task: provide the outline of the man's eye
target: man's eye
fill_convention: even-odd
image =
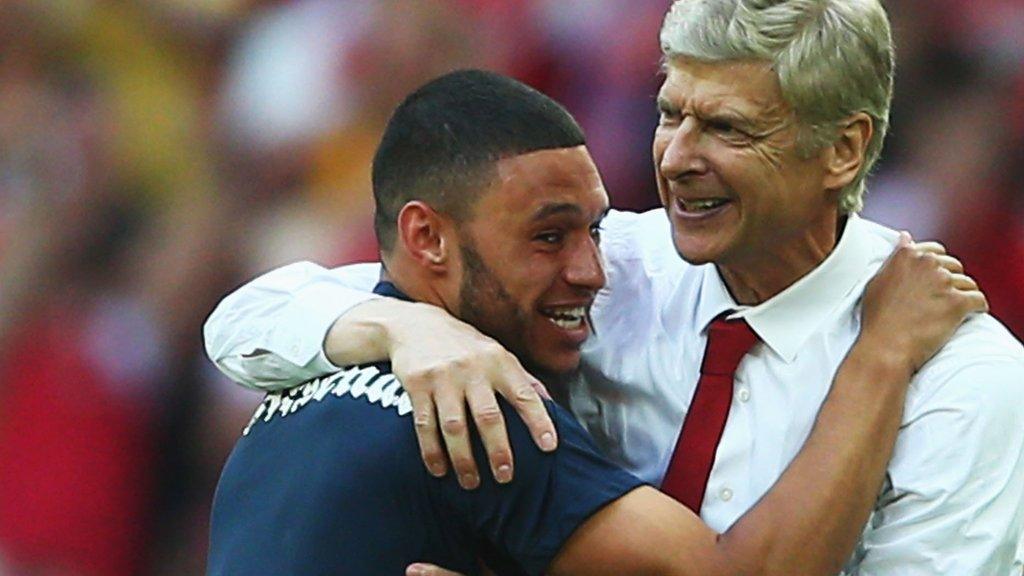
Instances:
[[[730,137],[745,137],[748,135],[728,122],[720,121],[707,121],[707,127],[713,131],[723,136]]]
[[[547,244],[557,244],[561,242],[563,238],[562,233],[558,232],[547,232],[536,235],[534,239]]]
[[[592,238],[595,242],[599,244],[601,239],[602,230],[603,230],[600,224],[595,224],[590,227],[590,234]]]

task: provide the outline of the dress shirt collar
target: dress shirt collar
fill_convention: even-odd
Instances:
[[[865,274],[873,259],[865,223],[857,215],[850,215],[843,233],[835,249],[818,267],[776,296],[756,306],[743,306],[736,303],[729,292],[716,267],[709,265],[705,267],[697,312],[698,325],[704,332],[717,316],[730,311],[729,319],[744,318],[765,344],[788,363],[794,360],[798,350],[835,308],[857,287],[862,284]]]

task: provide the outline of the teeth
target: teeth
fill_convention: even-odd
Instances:
[[[708,211],[716,208],[728,202],[724,199],[703,199],[701,200],[681,200],[682,204],[685,210],[690,211]]]
[[[576,306],[578,307],[551,309],[547,309],[542,311],[554,324],[564,329],[575,329],[580,327],[583,323],[585,318],[586,310],[585,306]]]

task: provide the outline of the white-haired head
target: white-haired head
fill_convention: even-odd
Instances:
[[[837,138],[840,121],[862,111],[873,119],[873,133],[866,150],[864,163],[857,175],[839,194],[839,208],[842,213],[858,212],[862,207],[866,176],[879,157],[886,132],[893,87],[894,53],[890,27],[886,13],[878,0],[676,0],[666,15],[660,34],[661,49],[667,61],[681,57],[710,61],[741,60],[761,60],[770,62],[778,76],[783,97],[794,110],[802,128],[800,146],[806,156]]]

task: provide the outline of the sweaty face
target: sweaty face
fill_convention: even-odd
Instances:
[[[586,148],[581,147],[534,152],[498,161],[497,183],[476,202],[473,213],[459,237],[463,273],[459,298],[459,316],[502,343],[532,369],[557,375],[577,369],[580,357],[579,348],[590,333],[588,314],[596,292],[604,285],[605,279],[599,246],[599,225],[608,207],[607,194]]]
[[[722,267],[751,268],[769,261],[782,268],[833,241],[838,211],[835,193],[824,190],[824,167],[819,155],[802,159],[797,150],[798,128],[794,114],[783,98],[776,74],[766,62],[748,61],[705,62],[683,58],[671,60],[666,67],[666,77],[658,96],[660,119],[653,142],[653,154],[660,198],[670,217],[675,245],[682,257],[692,263],[714,262]]]

